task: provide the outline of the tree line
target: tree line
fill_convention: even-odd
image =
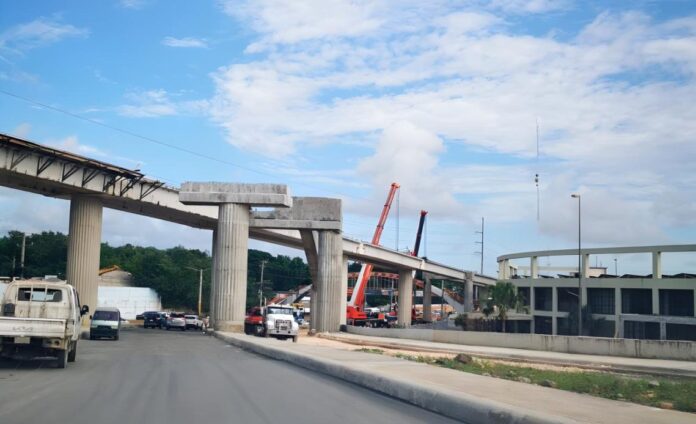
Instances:
[[[203,310],[209,310],[212,259],[209,252],[179,246],[167,249],[130,245],[112,246],[107,243],[101,243],[100,268],[116,265],[133,275],[133,286],[153,288],[161,296],[163,307],[193,310],[197,308],[199,274],[197,269],[204,269],[203,280]],[[26,235],[24,268],[21,267],[21,251],[23,232],[10,231],[0,239],[0,276],[42,277],[46,275],[55,275],[65,280],[67,253],[67,235],[57,232],[45,232]],[[262,297],[271,298],[276,292],[290,290],[312,282],[308,266],[301,258],[282,255],[274,256],[267,252],[250,249],[248,256],[248,275],[247,306],[259,303],[259,288],[262,288]],[[260,284],[262,261],[264,265],[264,283]]]

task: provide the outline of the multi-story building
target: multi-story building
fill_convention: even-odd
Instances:
[[[524,311],[514,315],[516,331],[557,335],[578,335],[578,301],[580,297],[585,315],[582,321],[583,333],[591,336],[667,340],[696,340],[696,274],[683,273],[668,275],[662,273],[662,256],[675,253],[694,252],[696,257],[696,245],[664,245],[609,248],[595,248],[540,251],[509,254],[498,257],[499,272],[498,279],[513,283],[525,300]],[[652,257],[652,273],[648,275],[611,275],[606,273],[606,268],[590,268],[592,255],[616,255],[647,253]],[[563,256],[579,256],[583,259],[581,269],[574,268],[569,274],[546,275],[540,272],[539,258]],[[526,260],[529,266],[516,266],[511,261],[518,263]],[[527,273],[521,274],[519,269],[528,269]]]

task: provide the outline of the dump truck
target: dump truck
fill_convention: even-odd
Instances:
[[[87,305],[80,306],[79,297],[75,288],[63,281],[31,280],[16,280],[6,288],[0,307],[0,356],[7,358],[21,359],[53,357],[58,368],[65,368],[68,362],[75,362],[78,342],[81,334],[81,317],[90,311]]]

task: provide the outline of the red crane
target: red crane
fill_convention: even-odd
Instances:
[[[367,319],[367,314],[363,311],[363,307],[365,300],[365,291],[373,268],[373,264],[363,264],[350,299],[347,305],[347,323],[350,325],[363,324]],[[392,183],[374,234],[371,243],[374,245],[379,245],[380,239],[395,195],[400,186],[396,183]]]

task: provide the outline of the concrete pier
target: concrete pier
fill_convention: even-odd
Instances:
[[[473,272],[468,272],[468,271],[464,273],[465,277],[464,292],[464,312],[473,312],[474,308],[473,300],[474,294],[473,285],[473,280],[474,276]]]
[[[317,332],[333,332],[338,331],[341,323],[341,315],[345,315],[345,310],[340,310],[342,303],[340,299],[346,295],[342,290],[344,286],[341,281],[344,274],[343,269],[344,262],[341,247],[341,234],[334,231],[323,230],[318,232],[318,268],[315,292],[316,296],[316,313],[312,310],[312,315],[314,322],[312,326]]]
[[[398,291],[399,295],[398,300],[397,324],[403,327],[409,327],[411,324],[412,301],[413,279],[413,271],[409,270],[399,270],[399,282]]]
[[[428,275],[424,275],[423,303],[423,320],[427,322],[432,322],[432,290],[431,277]]]
[[[218,279],[216,268],[217,246],[217,228],[212,233],[212,241],[211,256],[212,260],[211,267],[211,284],[210,293],[209,308],[210,320],[209,324],[214,328],[214,321],[216,316],[215,311],[216,311]]]
[[[72,196],[70,208],[66,279],[68,283],[76,287],[80,297],[81,304],[89,306],[90,312],[94,311],[98,305],[98,277],[100,261],[100,256],[102,221],[102,205],[97,198],[85,196]],[[83,319],[83,326],[89,326],[89,319]]]
[[[215,329],[222,331],[240,331],[243,327],[246,309],[248,244],[249,224],[249,206],[242,204],[227,203],[220,205],[219,212],[215,261],[217,280],[217,300]]]

